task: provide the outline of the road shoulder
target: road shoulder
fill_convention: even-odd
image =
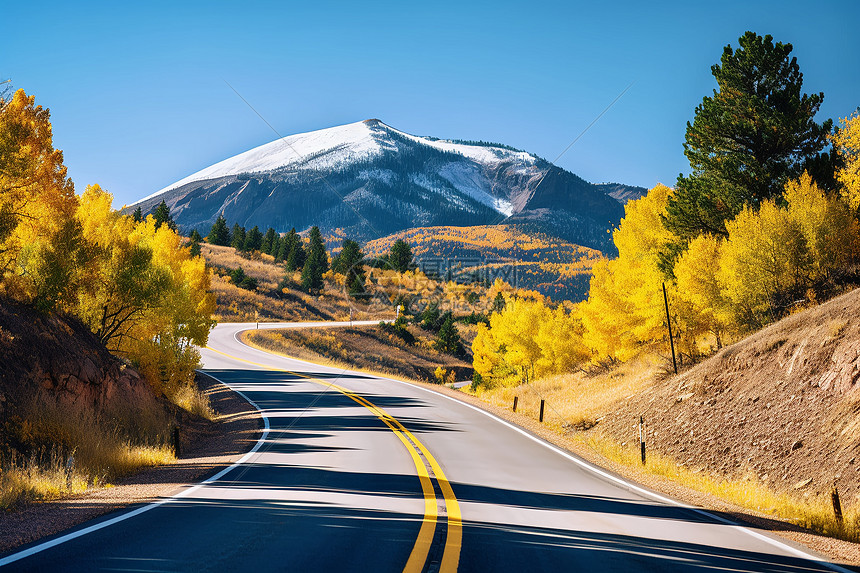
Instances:
[[[95,489],[83,494],[57,500],[32,504],[18,510],[0,513],[0,554],[55,534],[90,520],[129,506],[148,503],[172,496],[182,489],[216,473],[240,459],[258,440],[262,426],[262,420],[258,411],[238,394],[210,376],[199,374],[197,379],[200,389],[206,393],[219,416],[217,423],[183,429],[181,437],[182,455],[176,463],[149,468],[120,480],[111,487]]]

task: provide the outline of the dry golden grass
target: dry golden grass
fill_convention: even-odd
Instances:
[[[410,380],[436,382],[435,371],[440,366],[460,380],[468,378],[471,367],[469,361],[436,351],[430,342],[426,333],[414,327],[410,330],[417,336],[416,345],[406,346],[402,340],[391,334],[383,332],[376,327],[362,327],[360,328],[261,330],[247,331],[241,335],[244,342],[252,346],[280,354],[314,362],[322,362],[330,365]]]
[[[194,383],[189,384],[182,384],[177,388],[169,392],[166,396],[171,402],[191,413],[211,421],[215,420],[217,416],[210,403],[209,399],[206,394],[200,391]]]
[[[340,275],[326,274],[326,286],[320,295],[311,295],[303,292],[298,288],[301,273],[295,272],[289,275],[289,284],[285,291],[277,289],[287,273],[282,265],[275,263],[271,256],[257,253],[250,258],[240,255],[233,248],[208,245],[201,245],[202,253],[213,270],[211,285],[217,299],[217,308],[214,318],[222,322],[292,321],[315,320],[349,320],[351,312],[354,320],[379,320],[393,317],[394,312],[393,305],[382,308],[357,301],[348,297],[338,279]],[[259,285],[255,291],[239,288],[231,282],[227,274],[231,270],[240,267],[245,271],[246,275],[257,279]]]
[[[829,496],[822,495],[800,498],[784,493],[778,493],[752,475],[744,479],[725,479],[680,465],[675,461],[650,450],[644,470],[695,490],[709,494],[741,507],[784,520],[819,533],[854,542],[860,541],[860,512],[855,506],[843,507],[844,521],[841,525],[836,521]],[[642,467],[638,443],[622,445],[598,432],[579,435],[575,439],[607,459],[628,467]]]
[[[201,253],[211,266],[232,269],[241,267],[247,275],[257,279],[261,288],[274,289],[280,281],[283,275],[282,268],[276,265],[272,256],[256,252],[253,257],[247,257],[240,255],[233,247],[218,246],[201,243]]]
[[[615,369],[594,374],[583,372],[553,376],[525,385],[487,389],[480,387],[473,393],[483,400],[500,407],[511,408],[514,396],[518,396],[518,412],[538,418],[540,399],[546,399],[545,422],[556,430],[571,429],[586,429],[594,426],[605,413],[611,410],[614,405],[634,394],[647,390],[653,380],[658,368],[656,364],[646,360],[639,360],[621,364]]]
[[[0,461],[0,508],[8,508],[28,501],[54,499],[69,494],[79,493],[91,487],[108,485],[110,481],[145,467],[173,462],[175,458],[167,442],[168,432],[168,421],[165,413],[145,412],[125,413],[119,416],[97,416],[90,411],[57,406],[47,407],[43,405],[16,425],[14,432],[16,440],[30,445],[30,455],[25,458],[7,453]]]

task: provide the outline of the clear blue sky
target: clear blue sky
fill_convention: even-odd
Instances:
[[[716,86],[709,71],[727,45],[749,30],[792,44],[805,78],[805,91],[826,93],[818,120],[847,116],[860,105],[858,10],[855,2],[660,2],[433,2],[419,8],[411,2],[232,2],[166,3],[8,3],[3,9],[4,31],[0,54],[0,77],[29,92],[52,111],[56,147],[62,149],[78,192],[97,182],[115,194],[116,206],[132,202],[210,164],[277,137],[224,83],[227,79],[283,136],[374,117],[411,134],[496,141],[526,149],[552,160],[632,81],[635,85],[557,163],[593,182],[615,181],[651,187],[658,182],[669,184],[688,166],[681,150],[685,126],[698,102]]]

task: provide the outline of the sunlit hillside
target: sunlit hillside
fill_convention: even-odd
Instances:
[[[512,225],[463,227],[445,226],[411,229],[368,242],[363,249],[368,256],[384,255],[395,241],[403,240],[410,244],[413,254],[425,272],[450,272],[451,278],[464,277],[477,271],[479,277],[500,278],[517,287],[538,291],[558,300],[565,299],[577,301],[585,297],[592,267],[601,255],[599,251],[540,233],[527,233]]]

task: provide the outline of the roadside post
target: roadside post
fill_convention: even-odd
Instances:
[[[518,396],[514,396],[512,410],[515,413],[517,409],[518,400]]]
[[[175,457],[179,458],[181,453],[180,448],[180,433],[179,426],[175,425],[173,428],[172,437],[172,444]]]
[[[641,462],[644,466],[646,463],[646,437],[644,417],[640,415],[639,426],[640,452],[641,454]]]
[[[834,482],[831,491],[831,499],[835,518],[840,528],[843,526],[843,516],[840,499],[837,487],[835,481]]]
[[[541,422],[542,423],[544,419],[545,401],[544,399],[541,399],[540,403],[539,422]]]

